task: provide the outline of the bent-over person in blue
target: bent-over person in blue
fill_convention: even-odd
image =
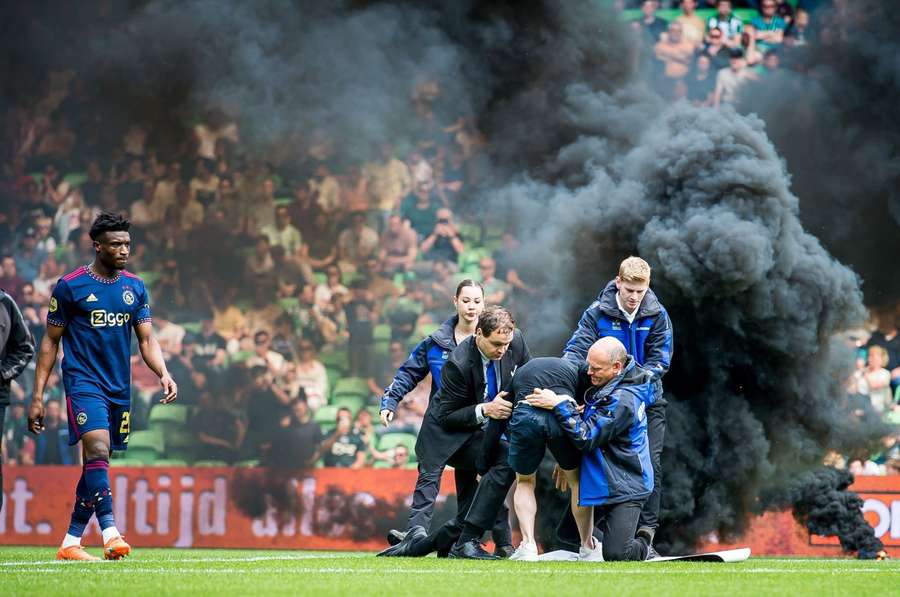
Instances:
[[[586,394],[583,414],[579,414],[577,402],[570,396],[558,395],[551,390],[538,389],[526,398],[526,402],[535,407],[551,409],[561,427],[582,454],[578,501],[579,507],[593,507],[603,539],[589,550],[582,548],[579,560],[642,560],[657,557],[655,550],[644,536],[635,536],[642,506],[653,490],[653,469],[650,458],[646,410],[653,398],[652,375],[641,369],[626,352],[624,346],[616,338],[603,338],[591,346],[588,356],[589,373],[593,386]],[[589,534],[592,525],[587,525],[579,534]],[[581,538],[583,543],[591,541],[587,536]]]
[[[70,445],[82,442],[83,472],[76,488],[75,504],[68,531],[56,555],[59,560],[98,560],[81,547],[81,536],[92,515],[96,514],[104,544],[103,556],[107,559],[120,559],[129,555],[131,548],[123,539],[115,525],[108,469],[111,450],[126,450],[130,425],[131,369],[130,361],[132,329],[136,332],[140,351],[144,361],[159,378],[163,392],[162,403],[169,403],[177,397],[177,387],[167,370],[159,345],[153,334],[148,295],[142,279],[125,270],[130,250],[130,223],[120,215],[105,212],[96,218],[90,230],[95,252],[94,262],[78,268],[58,281],[51,296],[47,319],[47,330],[41,342],[29,415],[29,429],[36,434],[42,433],[44,412],[43,393],[61,342],[63,347],[62,375],[65,390]]]

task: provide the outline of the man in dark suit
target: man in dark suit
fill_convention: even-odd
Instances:
[[[497,559],[481,547],[480,539],[484,532],[492,527],[515,476],[508,464],[508,443],[503,439],[487,460],[482,454],[485,427],[489,419],[504,420],[509,418],[512,406],[501,389],[508,386],[516,369],[530,359],[528,348],[510,313],[502,307],[490,306],[481,314],[475,334],[458,345],[451,353],[442,371],[442,387],[429,404],[418,440],[428,449],[416,451],[435,461],[424,465],[446,463],[456,468],[458,513],[455,517],[429,535],[422,526],[412,528],[402,542],[378,554],[384,556],[424,556],[433,551],[444,552],[449,550],[449,557],[476,559]],[[479,468],[483,474],[480,484],[476,480]]]

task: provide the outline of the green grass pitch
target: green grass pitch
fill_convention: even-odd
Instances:
[[[606,594],[619,596],[706,595],[733,597],[741,595],[830,595],[877,596],[900,595],[900,560],[883,561],[754,558],[739,564],[682,563],[473,562],[452,560],[375,558],[372,554],[321,552],[222,550],[136,549],[127,561],[91,563],[55,562],[55,548],[38,547],[0,547],[0,595],[65,595],[75,597],[105,594],[127,597],[185,594],[213,597],[238,594],[259,597],[270,595],[387,595],[391,597],[489,594],[511,597],[526,595],[572,595],[583,597]],[[88,550],[99,556],[99,549]]]

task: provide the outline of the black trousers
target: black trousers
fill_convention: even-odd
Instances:
[[[427,531],[430,527],[443,473],[444,467],[433,470],[425,470],[420,463],[418,471],[418,477],[413,494],[408,526],[409,530],[415,526],[423,526]],[[511,545],[512,541],[509,520],[509,510],[504,502],[498,512],[492,528],[492,536],[496,545]],[[469,486],[474,481],[471,472],[457,468],[454,471],[457,490],[458,505],[461,499],[460,494],[470,493],[474,497],[474,489]],[[458,508],[458,512],[466,513],[468,506],[464,508]],[[468,504],[471,505],[471,497]]]
[[[0,405],[0,453],[2,453],[3,431],[4,427],[6,405]],[[2,511],[3,505],[3,483],[2,464],[2,460],[0,460],[0,511]]]
[[[648,527],[655,530],[659,525],[659,517],[662,475],[661,464],[661,455],[663,450],[666,427],[666,402],[660,399],[646,410],[647,418],[649,447],[654,476],[654,486],[651,494],[644,503],[638,523],[638,527]]]
[[[515,473],[509,465],[509,442],[502,440],[489,470],[482,477],[478,485],[472,503],[465,518],[465,522],[485,531],[492,527],[500,509],[503,508],[505,499],[515,479]]]
[[[638,522],[644,503],[640,501],[621,503],[609,506],[599,506],[595,508],[595,515],[598,519],[596,527],[603,533],[602,542],[604,559],[608,561],[638,561],[646,559],[648,549],[647,544],[644,540],[635,538]]]
[[[507,494],[516,476],[508,464],[508,444],[504,440],[494,456],[493,464],[478,483],[475,468],[475,460],[477,453],[482,447],[481,441],[470,440],[447,462],[457,470],[456,476],[458,511],[455,517],[417,543],[411,551],[411,555],[426,555],[434,551],[441,552],[449,551],[461,534],[466,522],[485,531],[492,528],[505,508],[504,503]],[[495,534],[494,539],[498,545],[509,544],[500,542]]]

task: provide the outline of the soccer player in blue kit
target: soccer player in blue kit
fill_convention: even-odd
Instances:
[[[59,560],[99,560],[82,549],[81,536],[92,514],[96,514],[102,533],[104,559],[117,560],[129,555],[131,549],[116,529],[108,469],[111,450],[126,450],[130,426],[130,364],[131,330],[135,330],[142,359],[159,378],[163,393],[160,403],[170,403],[177,398],[177,386],[168,372],[158,343],[153,334],[148,296],[143,281],[137,276],[125,270],[130,251],[130,222],[118,214],[104,213],[96,218],[89,231],[96,252],[94,261],[73,271],[59,280],[50,299],[46,333],[41,342],[36,369],[36,377],[29,414],[29,430],[38,435],[43,429],[43,392],[50,373],[55,364],[60,341],[64,350],[62,369],[66,398],[70,446],[82,441],[83,471],[76,488],[76,497],[68,531],[56,555]]]

